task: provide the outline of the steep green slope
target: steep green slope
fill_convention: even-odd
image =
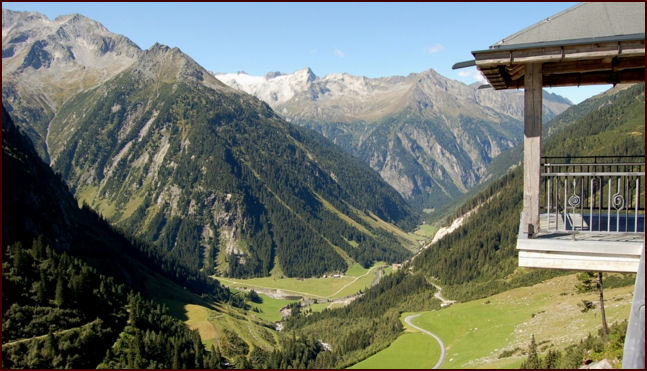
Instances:
[[[409,253],[389,232],[365,221],[362,214],[373,214],[385,221],[407,228],[413,228],[414,216],[404,200],[371,170],[342,152],[314,132],[288,124],[275,115],[267,105],[252,97],[225,87],[179,50],[157,45],[144,53],[139,61],[113,79],[68,101],[60,110],[51,124],[48,142],[53,165],[80,198],[117,226],[163,248],[187,265],[234,276],[266,276],[275,268],[290,276],[310,276],[332,271],[344,271],[354,260],[367,267],[379,259],[391,262],[405,259]]]
[[[232,298],[231,293],[195,270],[172,261],[161,251],[131,242],[117,233],[104,221],[88,208],[80,208],[58,176],[39,158],[29,139],[19,131],[3,107],[2,125],[3,171],[2,328],[3,368],[96,368],[102,361],[115,368],[176,367],[220,367],[220,357],[213,352],[206,352],[197,333],[191,332],[179,321],[170,316],[167,310],[156,303],[144,300],[139,292],[149,295],[156,294],[146,290],[146,282],[151,280],[181,290],[184,285],[209,300],[226,301]],[[160,349],[157,354],[150,349]]]
[[[549,155],[556,156],[570,155],[574,156],[603,155],[644,155],[645,131],[645,88],[644,83],[639,83],[613,94],[604,94],[593,99],[595,106],[572,119],[572,125],[566,125],[559,120],[551,127],[564,127],[545,143],[543,151]],[[590,102],[586,101],[584,106],[589,106]]]

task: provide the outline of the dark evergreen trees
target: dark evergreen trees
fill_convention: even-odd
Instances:
[[[216,300],[230,300],[230,292],[198,272],[157,252],[157,248],[133,243],[110,228],[107,223],[86,207],[80,208],[61,181],[37,156],[30,143],[13,124],[3,106],[3,180],[2,309],[3,368],[94,368],[102,362],[110,367],[171,367],[173,363],[160,360],[158,351],[172,342],[180,357],[177,364],[200,368],[221,366],[220,356],[205,350],[197,333],[189,331],[182,322],[169,316],[166,308],[144,299],[130,290],[143,290],[144,282],[152,277],[154,270],[163,274],[156,279],[172,279]],[[119,357],[125,353],[129,354],[127,361]]]

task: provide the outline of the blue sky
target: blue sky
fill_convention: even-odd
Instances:
[[[38,11],[52,19],[59,15],[79,13],[98,21],[111,31],[128,37],[144,50],[157,42],[179,48],[207,69],[216,73],[243,71],[255,75],[263,75],[271,71],[292,72],[309,66],[319,77],[335,71],[370,77],[405,75],[433,68],[444,76],[470,84],[474,82],[476,69],[451,70],[451,66],[457,62],[472,59],[471,51],[483,49],[505,37],[576,4],[571,2],[545,3],[516,3],[512,2],[478,3],[24,3],[2,2],[6,9]],[[610,85],[549,89],[577,103],[610,87]]]

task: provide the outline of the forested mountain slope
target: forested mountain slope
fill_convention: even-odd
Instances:
[[[78,95],[65,104],[51,124],[49,140],[53,168],[61,173],[79,197],[101,212],[111,222],[170,251],[176,251],[188,265],[214,270],[235,276],[266,275],[277,265],[289,276],[308,276],[346,269],[347,262],[354,260],[369,266],[376,258],[396,262],[408,254],[388,233],[365,222],[360,216],[369,212],[386,221],[411,227],[413,219],[410,209],[397,193],[381,181],[378,175],[335,148],[313,132],[285,123],[260,101],[225,87],[213,89],[200,82],[202,70],[178,50],[157,45],[145,53],[141,61],[100,87]]]
[[[183,286],[209,299],[223,302],[235,300],[229,291],[193,268],[184,266],[160,250],[140,243],[134,243],[113,230],[106,222],[86,207],[80,208],[61,180],[38,156],[29,139],[20,133],[3,107],[2,123],[3,153],[3,185],[2,314],[3,368],[94,368],[104,361],[111,367],[216,367],[220,365],[220,357],[205,351],[198,335],[189,331],[181,322],[171,317],[166,309],[153,302],[145,300],[139,292],[147,296],[155,293],[146,291],[146,281],[165,282],[181,291]],[[159,353],[150,352],[151,347],[158,347]],[[144,333],[155,335],[144,339]]]

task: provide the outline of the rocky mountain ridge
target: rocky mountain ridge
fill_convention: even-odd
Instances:
[[[474,105],[490,109],[480,113],[482,118],[499,118],[503,114],[519,120],[523,117],[523,95],[512,91],[496,92],[486,89],[478,89],[478,84],[466,85],[460,82],[446,78],[432,69],[418,73],[412,73],[407,76],[394,76],[378,78],[370,78],[342,73],[331,73],[319,78],[308,66],[291,74],[277,72],[269,73],[264,76],[253,76],[242,72],[227,74],[215,74],[216,78],[233,87],[251,94],[265,101],[280,114],[291,121],[306,120],[314,120],[337,121],[347,123],[361,121],[375,121],[400,111],[403,105],[420,104],[421,108],[428,108],[434,111],[457,115],[459,110],[466,108],[476,111]],[[546,93],[544,113],[550,116],[562,111],[564,105],[568,106],[572,103],[560,96]],[[296,108],[298,102],[307,104]]]

